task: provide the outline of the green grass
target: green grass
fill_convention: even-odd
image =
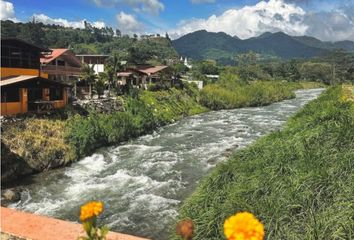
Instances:
[[[77,157],[82,157],[92,152],[99,147],[112,144],[119,143],[144,134],[150,133],[158,127],[175,121],[187,116],[207,111],[207,109],[198,104],[193,93],[194,87],[188,87],[184,90],[178,90],[173,88],[165,91],[159,91],[155,92],[147,91],[142,91],[139,95],[139,99],[134,99],[130,97],[126,97],[125,102],[125,112],[117,112],[110,114],[98,114],[92,113],[88,116],[83,116],[77,115],[71,118],[67,121],[66,140],[70,145],[74,147]]]
[[[165,91],[156,91],[158,92],[144,91],[140,96],[140,100],[146,104],[151,110],[159,125],[164,125],[178,120],[186,116],[194,115],[200,113],[208,111],[208,109],[200,105],[197,101],[199,94],[198,90],[191,86],[187,85],[183,91],[172,88],[172,89]]]
[[[227,161],[217,166],[209,176],[205,177],[195,192],[184,203],[180,210],[180,219],[188,218],[192,219],[196,227],[194,240],[203,239],[224,239],[222,225],[225,219],[236,212],[243,211],[249,211],[256,215],[265,225],[267,239],[283,240],[288,239],[298,240],[309,239],[354,239],[354,102],[343,101],[343,92],[340,86],[328,90],[317,99],[308,104],[286,123],[284,130],[278,131],[260,139],[253,145],[243,150],[238,151]]]
[[[298,88],[302,88],[300,84],[295,83],[270,81],[259,81],[248,84],[235,84],[228,82],[225,84],[212,84],[205,86],[201,93],[201,104],[213,110],[228,109],[252,106],[261,106],[270,104],[279,101],[295,97],[294,90]]]

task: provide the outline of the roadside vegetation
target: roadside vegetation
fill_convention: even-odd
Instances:
[[[350,100],[354,92],[348,88],[344,90],[339,86],[330,88],[317,99],[308,104],[288,121],[284,129],[273,133],[260,139],[245,149],[235,152],[231,158],[216,167],[209,176],[204,178],[197,189],[184,203],[180,210],[179,219],[191,219],[195,226],[195,233],[193,239],[223,239],[223,223],[226,218],[240,211],[248,211],[253,213],[265,224],[266,239],[352,239],[354,235],[354,210],[353,206],[354,198],[354,102]]]

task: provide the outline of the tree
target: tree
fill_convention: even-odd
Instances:
[[[133,46],[129,48],[128,53],[129,51],[129,62],[133,63],[134,64],[141,64],[145,63],[150,59],[151,59],[153,55],[153,51],[150,45],[144,43],[146,42],[142,41],[137,41]]]
[[[91,99],[92,97],[92,85],[95,81],[96,77],[96,74],[94,70],[94,65],[91,66],[87,64],[84,64],[82,68],[82,72],[81,73],[80,78],[84,81],[89,85],[89,93]]]
[[[246,53],[237,54],[236,57],[236,62],[237,62],[239,66],[251,65],[255,65],[257,62],[257,54],[252,51],[250,51]]]
[[[331,83],[332,77],[332,68],[331,64],[327,63],[310,62],[306,62],[304,63],[303,63],[300,69],[301,74],[303,79],[310,81],[314,81],[323,82],[329,84]]]
[[[114,53],[108,60],[108,62],[106,68],[106,72],[108,83],[108,94],[110,97],[111,86],[113,85],[117,86],[117,73],[123,69],[122,61],[124,56],[120,54],[116,53]]]
[[[95,89],[98,96],[99,99],[100,97],[100,96],[104,94],[104,92],[106,84],[108,78],[106,73],[104,72],[102,72],[98,74],[98,78],[96,82],[95,83]]]
[[[120,30],[118,29],[116,29],[115,32],[116,37],[120,38],[122,35]]]
[[[219,69],[215,61],[211,60],[206,60],[202,62],[196,67],[200,70],[200,71],[202,74],[213,75],[218,75],[219,73]]]

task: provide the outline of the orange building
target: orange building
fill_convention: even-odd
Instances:
[[[37,111],[48,110],[65,107],[68,102],[68,93],[69,85],[61,83],[48,79],[48,75],[40,71],[40,55],[45,52],[50,52],[50,50],[40,47],[34,45],[19,39],[11,38],[1,38],[1,79],[0,83],[1,91],[1,115],[12,115],[20,113],[24,113],[30,111]]]

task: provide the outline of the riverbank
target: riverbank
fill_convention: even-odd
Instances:
[[[77,213],[81,204],[89,199],[96,199],[104,202],[106,206],[102,220],[102,224],[108,225],[112,231],[120,232],[160,240],[168,239],[170,228],[174,228],[174,224],[180,205],[196,188],[199,181],[209,173],[221,162],[225,161],[235,149],[245,148],[261,136],[268,134],[281,128],[290,116],[294,114],[310,101],[318,97],[324,89],[312,89],[310,90],[297,90],[295,98],[283,101],[266,106],[217,111],[211,111],[184,118],[174,123],[158,128],[154,132],[122,143],[100,148],[93,153],[65,167],[21,178],[14,190],[20,193],[21,201],[11,204],[10,208],[71,221],[77,221]]]
[[[324,239],[348,239],[354,235],[352,217],[354,213],[352,206],[354,191],[353,181],[354,177],[353,161],[354,157],[354,103],[350,100],[353,96],[352,89],[337,87],[328,90],[317,99],[308,104],[304,108],[288,121],[285,128],[260,139],[250,147],[237,152],[227,161],[217,166],[210,175],[203,179],[196,191],[186,200],[180,210],[180,219],[189,218],[193,220],[196,231],[193,239],[223,239],[223,231],[222,224],[226,218],[240,211],[249,211],[256,215],[265,225],[267,238],[276,239],[309,239],[313,238]]]
[[[172,123],[184,117],[209,111],[208,107],[202,106],[201,95],[197,88],[187,85],[183,90],[173,89],[166,91],[142,91],[136,96],[123,98],[125,111],[109,113],[102,113],[92,112],[88,114],[83,114],[70,108],[57,116],[37,118],[24,118],[14,122],[3,124],[2,129],[2,144],[7,151],[2,151],[2,182],[5,183],[14,180],[22,175],[45,171],[49,169],[67,165],[91,153],[97,148],[125,141],[154,131],[157,127]],[[272,91],[272,101],[279,101],[294,97],[293,91],[296,87],[292,84],[265,83],[279,91]],[[258,104],[263,105],[272,103],[258,96]],[[298,84],[296,88],[302,88]]]

